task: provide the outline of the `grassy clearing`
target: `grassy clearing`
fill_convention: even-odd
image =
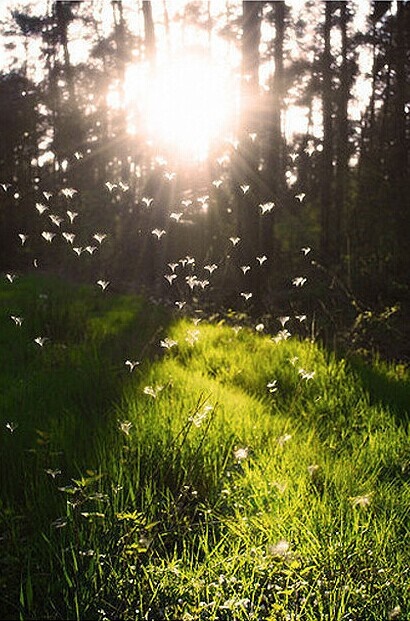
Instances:
[[[30,277],[0,286],[0,339],[3,352],[0,366],[2,496],[0,518],[3,553],[0,591],[2,616],[9,619],[264,620],[354,620],[407,619],[410,615],[409,571],[410,447],[407,430],[410,383],[407,369],[376,364],[372,368],[339,360],[316,345],[294,339],[275,339],[246,328],[171,318],[163,310],[136,297],[122,296]],[[131,373],[124,361],[141,361]],[[39,336],[48,337],[42,347],[33,340]],[[24,317],[20,327],[9,316]]]

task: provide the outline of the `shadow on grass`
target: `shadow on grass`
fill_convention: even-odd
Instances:
[[[62,470],[67,478],[77,476],[80,469],[98,468],[100,446],[107,444],[115,448],[118,438],[114,417],[115,405],[121,398],[125,385],[132,379],[126,359],[143,361],[144,372],[160,353],[158,345],[172,317],[164,309],[137,296],[112,295],[97,288],[73,286],[50,278],[29,277],[20,279],[10,287],[6,284],[0,285],[0,343],[8,355],[0,363],[0,396],[1,412],[0,461],[3,498],[23,503],[30,493],[35,491],[47,471]],[[22,317],[21,325],[14,324],[13,317]],[[40,336],[46,339],[41,346],[35,339]]]
[[[375,405],[379,404],[390,411],[394,416],[397,425],[403,425],[407,430],[410,419],[410,377],[409,372],[403,365],[389,366],[386,364],[378,362],[372,365],[358,359],[354,359],[350,362],[353,373],[359,378],[362,385],[369,396],[371,405]]]

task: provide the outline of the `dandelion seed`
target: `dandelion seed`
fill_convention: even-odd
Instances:
[[[64,232],[63,231],[62,236],[66,241],[68,243],[73,244],[75,238],[75,234],[73,233]]]
[[[50,199],[53,195],[52,193],[47,191],[43,191],[43,195],[46,199],[48,202]]]
[[[241,292],[240,295],[247,301],[251,298],[253,294],[250,292]]]
[[[183,199],[182,201],[181,199],[181,203],[184,207],[188,207],[193,204],[193,201],[190,199]]]
[[[174,172],[165,172],[164,174],[164,178],[169,181],[171,181],[176,178],[176,173]]]
[[[291,337],[291,333],[286,329],[282,329],[284,330],[279,331],[272,339],[273,342],[278,343],[282,341],[284,341],[290,338]]]
[[[61,222],[63,222],[63,218],[60,217],[60,216],[53,214],[49,214],[49,217],[52,223],[59,227],[60,227]]]
[[[124,183],[121,180],[118,185],[119,185],[120,189],[124,192],[128,191],[129,189],[129,185]]]
[[[56,234],[52,232],[44,231],[41,234],[44,239],[48,242],[51,243]]]
[[[196,275],[192,275],[190,276],[186,276],[185,279],[188,285],[192,292],[193,288],[199,285],[199,283],[198,279]]]
[[[309,247],[303,247],[302,246],[301,251],[304,255],[305,256],[311,252],[311,248]]]
[[[295,366],[299,359],[298,356],[294,356],[290,358],[289,357],[289,362],[294,366]]]
[[[8,190],[11,186],[11,184],[9,183],[0,183],[0,185],[4,191],[5,192],[9,191]]]
[[[5,423],[5,427],[11,432],[9,433],[14,433],[14,432],[18,427],[18,423],[12,421]]]
[[[28,238],[28,235],[22,233],[18,233],[20,234],[18,235],[21,241],[21,244],[23,247]]]
[[[90,255],[94,255],[92,254],[98,250],[99,249],[95,246],[89,245],[84,248],[84,251],[88,252]]]
[[[301,315],[295,315],[295,318],[301,323],[305,321],[306,321],[307,317],[307,316],[303,314]]]
[[[165,274],[164,277],[169,283],[171,286],[173,283],[174,279],[178,278],[176,274]]]
[[[298,157],[298,154],[294,153],[293,153],[289,155],[289,156],[291,160],[293,164]]]
[[[49,207],[46,206],[41,203],[36,202],[36,208],[39,214],[42,215],[45,211],[49,210]]]
[[[214,262],[214,264],[204,266],[204,270],[206,270],[208,271],[210,275],[218,268],[218,264],[217,266]]]
[[[261,256],[257,256],[256,259],[259,263],[260,267],[267,259],[267,256],[265,255]]]
[[[94,239],[101,245],[102,242],[105,238],[106,240],[107,234],[105,233],[96,233],[93,235],[93,239]]]
[[[276,205],[272,202],[266,202],[268,203],[259,204],[259,206],[261,210],[261,214],[264,215],[267,213],[271,212],[275,206]]]
[[[233,245],[234,246],[236,246],[240,241],[240,237],[230,237],[229,239]]]
[[[280,323],[282,325],[282,329],[290,319],[290,317],[288,316],[282,316],[277,318]]]
[[[252,142],[256,142],[255,141],[257,137],[257,133],[256,132],[252,132],[248,134],[250,139],[251,139]]]
[[[186,305],[186,301],[175,301],[175,304],[179,310],[183,310],[181,309]]]
[[[82,247],[73,247],[73,250],[79,257],[83,251],[84,251]]]
[[[159,385],[155,386],[157,387],[149,386],[145,386],[143,390],[143,393],[157,399],[159,392],[163,390],[163,386]]]
[[[119,421],[119,428],[124,434],[128,436],[133,425],[130,421],[126,420],[127,421]]]
[[[109,281],[99,279],[96,284],[100,286],[101,287],[103,291],[107,288],[110,283]]]
[[[142,197],[141,202],[145,204],[146,207],[150,207],[154,199],[151,197]]]
[[[23,322],[23,317],[11,315],[10,317],[14,322],[17,325],[15,326],[21,327]]]
[[[55,469],[55,470],[48,468],[49,469],[45,469],[45,472],[54,479],[58,476],[62,474],[61,470],[59,469]]]
[[[262,332],[264,331],[265,327],[263,323],[260,323],[255,326],[255,330],[258,332]]]
[[[125,363],[129,368],[129,371],[132,372],[140,363],[141,362],[137,361],[126,360]]]
[[[179,222],[183,215],[183,212],[172,212],[171,211],[170,218],[176,221],[177,222]]]
[[[74,153],[74,157],[78,160],[82,159],[83,158],[83,154],[81,152],[77,151]]]
[[[248,458],[249,454],[249,448],[247,447],[243,447],[245,448],[239,448],[235,450],[234,451],[234,458],[238,461],[242,461]]]
[[[46,337],[36,337],[33,341],[41,347],[43,347],[46,342],[49,339]]]
[[[17,277],[17,275],[15,274],[10,273],[6,273],[5,278],[11,283],[15,282],[14,281]]]
[[[159,241],[163,235],[166,234],[166,231],[162,229],[162,230],[155,228],[155,229],[151,231],[152,235],[156,236]]]
[[[196,327],[202,320],[201,318],[197,317],[198,318],[193,318],[192,321]]]
[[[192,346],[199,340],[200,331],[198,330],[187,330],[187,331],[185,339],[191,347]]]
[[[237,337],[238,333],[244,328],[241,326],[233,326],[232,329]]]
[[[244,185],[240,185],[240,187],[244,195],[249,191],[250,187],[249,185],[243,184]]]
[[[196,427],[200,427],[204,421],[208,416],[209,413],[213,410],[213,406],[211,405],[205,405],[201,411],[195,413],[193,417],[192,417],[188,420],[193,423]]]
[[[240,268],[242,271],[244,275],[251,269],[249,265],[244,265],[246,266],[241,266]]]
[[[295,198],[301,202],[303,201],[306,195],[305,193],[300,193],[296,195],[295,194]]]
[[[360,496],[350,497],[349,499],[354,507],[358,506],[363,508],[369,506],[371,503],[371,501],[373,493],[369,493],[369,494]]]
[[[212,185],[218,189],[222,184],[223,183],[221,179],[217,179],[212,181]]]
[[[306,283],[307,279],[308,278],[302,277],[296,277],[292,280],[292,284],[297,287],[301,287]]]
[[[273,393],[277,391],[278,389],[277,384],[277,380],[275,379],[267,383],[267,385],[266,385],[270,393]]]
[[[33,260],[33,264],[34,268],[38,268],[38,262],[37,258],[34,258]]]
[[[304,149],[305,153],[310,157],[315,151],[315,148],[312,143],[311,143]]]
[[[289,441],[292,437],[292,435],[290,434],[284,434],[278,438],[278,443],[280,446],[284,446],[285,443]]]
[[[57,529],[58,529],[66,527],[68,522],[67,521],[65,518],[60,517],[51,523],[51,526]]]
[[[170,349],[178,344],[177,341],[174,340],[169,338],[170,337],[166,337],[166,338],[160,341],[160,346],[167,349]]]
[[[105,184],[105,185],[109,191],[110,192],[111,192],[116,188],[118,187],[117,184],[112,183],[108,181]]]
[[[301,378],[307,381],[313,379],[315,375],[315,371],[313,371],[309,372],[302,368],[299,368],[298,370],[298,374],[302,377]]]
[[[178,267],[179,263],[178,263],[172,262],[174,263],[168,263],[168,265],[172,271],[173,272],[175,272],[175,269]]]
[[[73,196],[79,191],[73,188],[64,188],[62,189],[61,190],[61,194],[62,194],[67,198],[73,198]]]
[[[307,467],[308,474],[312,477],[314,476],[316,472],[320,469],[320,466],[317,464],[312,464]]]

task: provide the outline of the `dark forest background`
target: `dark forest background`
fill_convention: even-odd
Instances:
[[[297,22],[286,2],[222,2],[219,20],[211,17],[208,2],[189,2],[177,18],[234,41],[242,56],[241,117],[235,144],[215,145],[208,159],[200,164],[182,165],[145,140],[143,126],[132,136],[127,130],[125,97],[115,109],[106,103],[111,83],[122,85],[129,63],[151,63],[155,72],[157,37],[151,1],[136,2],[142,26],[139,36],[128,22],[122,1],[110,2],[111,20],[108,35],[96,18],[94,3],[48,2],[48,10],[40,15],[35,5],[13,7],[1,26],[4,46],[10,57],[0,74],[0,269],[8,280],[28,271],[40,270],[78,281],[110,283],[107,290],[141,291],[166,303],[186,302],[186,308],[224,315],[243,313],[268,325],[271,317],[290,312],[301,317],[300,330],[313,337],[366,352],[378,351],[390,358],[409,359],[409,214],[410,6],[408,2],[370,2],[365,32],[352,29],[355,6],[352,2],[306,2]],[[308,133],[285,138],[282,119],[292,90],[295,104],[307,107],[313,120],[314,104],[320,102],[322,132],[318,138],[311,121]],[[371,56],[371,96],[358,121],[348,114],[353,85],[359,73],[359,50],[365,46]],[[74,64],[70,54],[71,24],[82,24],[91,49],[87,63]],[[33,38],[41,43],[42,80],[33,81],[29,69],[29,43]],[[268,96],[258,83],[259,65],[272,60]],[[261,31],[264,21],[273,25],[274,38],[261,53]],[[298,61],[289,57],[287,41],[299,38],[304,41]],[[162,20],[169,30],[172,26],[165,1]],[[314,34],[306,44],[305,30],[314,23]],[[27,54],[13,56],[18,40]],[[40,160],[46,151],[53,155],[46,162]],[[170,215],[182,211],[179,222]],[[230,237],[241,239],[235,246]]]

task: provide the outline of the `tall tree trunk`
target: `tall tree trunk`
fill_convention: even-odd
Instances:
[[[349,77],[347,53],[347,11],[346,2],[343,1],[339,3],[340,9],[341,52],[342,58],[340,72],[340,82],[338,94],[337,123],[337,155],[336,178],[335,210],[334,219],[334,233],[333,238],[334,242],[334,261],[338,264],[340,260],[342,247],[342,233],[341,226],[344,216],[348,170],[348,112],[349,90]]]
[[[259,66],[260,60],[259,51],[259,47],[261,36],[261,2],[257,1],[243,0],[242,5],[243,14],[242,17],[242,72],[242,129],[245,134],[254,131],[257,126],[258,115],[257,108],[259,89]]]
[[[271,165],[271,170],[269,171],[275,183],[276,190],[280,193],[284,186],[283,138],[282,131],[282,115],[284,90],[283,79],[283,51],[285,27],[285,2],[280,0],[272,3],[274,14],[275,33],[274,50],[274,59],[275,69],[272,86],[272,115],[271,120],[272,124]]]
[[[408,243],[408,221],[409,217],[408,200],[408,178],[409,172],[408,165],[409,161],[407,132],[406,127],[406,105],[409,85],[407,79],[406,61],[409,50],[410,24],[410,6],[408,2],[397,2],[396,30],[394,40],[394,61],[396,77],[394,107],[394,140],[395,144],[394,151],[395,157],[393,185],[396,189],[395,212],[396,238],[398,243],[397,254],[398,271],[403,278],[408,279],[408,271],[410,267]]]
[[[154,24],[152,14],[152,6],[150,0],[143,0],[142,4],[144,20],[145,44],[146,59],[148,60],[153,70],[155,68],[156,58],[156,48],[155,35]]]
[[[332,60],[330,39],[331,33],[332,11],[332,2],[325,2],[325,9],[324,38],[324,50],[322,58],[322,96],[323,118],[323,140],[322,163],[321,188],[321,235],[320,246],[322,257],[326,260],[330,259],[331,249],[332,201],[333,143],[332,102],[332,73],[331,62]]]

